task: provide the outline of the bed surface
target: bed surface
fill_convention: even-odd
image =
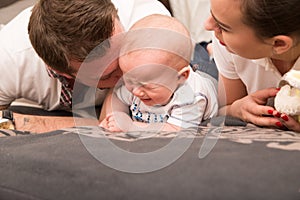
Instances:
[[[18,132],[15,137],[0,137],[0,199],[126,199],[273,199],[300,199],[300,137],[297,133],[257,127],[249,124],[245,126],[221,126],[211,135],[212,126],[202,126],[196,131],[188,130],[177,133],[128,133],[112,134],[103,131],[97,127],[81,127],[65,129],[42,134],[34,134]],[[180,157],[161,168],[150,168],[157,163],[162,163],[164,158],[157,154],[154,160],[142,159],[136,162],[135,158],[123,160],[119,155],[112,153],[110,148],[104,144],[108,141],[127,152],[133,152],[140,155],[151,152],[159,151],[171,142],[176,136],[179,143],[192,142]],[[117,161],[119,169],[100,158],[106,155],[110,161]],[[180,145],[169,147],[170,152],[181,151]],[[209,139],[214,142],[215,146],[209,145],[203,148]],[[146,169],[147,173],[133,173],[142,168]]]

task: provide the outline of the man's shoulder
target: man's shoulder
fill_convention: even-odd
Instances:
[[[118,10],[118,14],[123,25],[125,29],[126,30],[127,30],[137,21],[143,18],[144,17],[154,14],[159,14],[171,16],[171,14],[170,13],[162,3],[156,0],[150,0],[152,1],[146,0],[134,0],[136,1],[128,0],[112,0],[115,6]]]

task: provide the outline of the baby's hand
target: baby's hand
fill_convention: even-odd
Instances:
[[[125,113],[121,112],[113,112],[115,113],[111,113],[108,115],[106,117],[100,124],[100,126],[112,132],[124,132],[128,131],[130,126],[131,126],[132,122],[131,118]]]
[[[106,117],[102,122],[101,122],[99,126],[102,127],[111,132],[122,132],[122,131],[118,126],[112,114],[111,114],[107,116]]]
[[[107,117],[101,121],[99,125],[101,127],[105,129],[108,129]]]

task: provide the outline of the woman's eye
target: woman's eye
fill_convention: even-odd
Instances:
[[[223,31],[226,32],[228,31],[219,24],[217,24],[217,27],[222,33]]]

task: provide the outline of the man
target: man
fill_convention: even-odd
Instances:
[[[36,3],[33,9],[29,8],[23,11],[0,31],[0,77],[1,81],[0,88],[0,110],[8,108],[11,103],[20,98],[24,98],[36,103],[46,110],[71,110],[72,94],[72,88],[79,69],[85,59],[96,46],[110,37],[127,30],[136,21],[148,15],[156,13],[170,15],[166,8],[160,2],[153,0],[115,0],[111,1],[107,0],[41,0]],[[107,90],[102,88],[107,88],[112,87],[121,75],[116,59],[108,65],[99,66],[101,76],[97,85],[96,104],[100,105],[106,95]],[[82,94],[83,96],[84,106],[94,106],[96,101],[86,102],[90,99],[84,97],[89,94]],[[66,120],[60,126],[55,128],[65,127],[74,125],[73,120]],[[16,117],[16,128],[22,129],[21,124]],[[116,46],[109,42],[106,46],[109,49],[109,45]],[[86,84],[84,79],[83,81],[82,88]],[[105,49],[104,54],[110,50]],[[33,13],[31,17],[31,9]]]

